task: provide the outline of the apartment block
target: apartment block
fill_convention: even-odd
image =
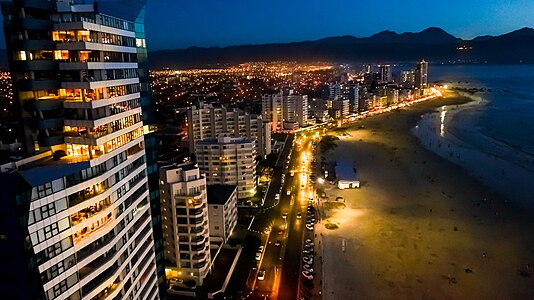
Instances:
[[[188,110],[188,129],[189,149],[190,153],[194,153],[195,144],[199,140],[210,138],[215,138],[222,133],[227,133],[234,137],[245,137],[254,141],[258,154],[263,157],[271,153],[271,125],[261,116],[253,114],[248,114],[238,109],[232,109],[224,107],[216,107],[212,105],[201,103],[199,107],[193,106]]]
[[[207,185],[208,203],[208,209],[210,224],[210,238],[212,243],[219,242],[219,244],[226,243],[231,235],[237,224],[237,186],[231,185]]]
[[[209,274],[211,265],[208,208],[206,185],[206,177],[200,173],[199,167],[192,163],[168,166],[160,168],[160,188],[165,256],[167,263],[165,270],[167,278],[172,280],[176,279],[185,284],[189,281],[194,281],[194,285],[189,284],[188,286],[202,285],[205,277]]]
[[[216,138],[211,138],[198,141],[195,146],[195,153],[198,165],[202,173],[206,175],[206,180],[209,185],[215,184],[234,185],[238,185],[238,199],[253,197],[256,193],[257,183],[256,167],[257,167],[255,143],[247,138],[236,138],[232,137],[228,134],[221,134]]]

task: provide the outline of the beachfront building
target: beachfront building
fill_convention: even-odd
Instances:
[[[238,185],[238,198],[241,199],[253,197],[256,193],[257,183],[256,167],[257,167],[255,144],[250,139],[241,137],[237,138],[231,136],[227,134],[221,134],[216,138],[211,138],[198,141],[195,146],[195,154],[198,165],[202,173],[206,175],[206,180],[209,185],[215,184],[234,185]]]
[[[260,156],[265,157],[271,153],[271,124],[265,121],[261,115],[251,114],[246,113],[241,110],[228,108],[224,106],[216,107],[210,104],[206,104],[201,102],[199,106],[193,106],[188,109],[188,131],[189,149],[190,153],[194,153],[195,149],[195,145],[197,141],[208,138],[215,138],[222,133],[227,133],[234,137],[245,137],[251,139],[256,144],[256,148]]]
[[[360,186],[360,182],[356,170],[352,161],[337,161],[335,169],[336,175],[338,182],[338,189],[346,189],[359,188]]]
[[[143,19],[144,1],[102,1],[85,4],[75,1],[30,1],[15,0],[2,2],[7,48],[13,83],[14,99],[18,103],[20,150],[0,165],[2,186],[0,214],[0,295],[6,299],[159,299],[158,283],[164,287],[163,268],[159,268],[156,253],[162,244],[158,233],[159,219],[151,210],[159,205],[158,192],[151,183],[154,173],[157,182],[157,168],[155,164],[152,103],[149,87]]]
[[[206,184],[206,178],[200,172],[199,168],[193,163],[165,166],[160,169],[161,214],[163,219],[164,255],[166,263],[165,269],[166,277],[174,282],[181,282],[194,281],[196,285],[202,285],[204,279],[209,273],[211,265],[209,220],[208,215],[208,206]]]
[[[338,99],[334,100],[329,100],[329,104],[328,106],[332,109],[330,110],[339,111],[339,113],[340,117],[344,117],[348,115],[350,112],[350,104],[349,99]]]
[[[418,91],[418,95],[423,95],[424,91],[424,90],[428,88],[428,62],[427,62],[423,60],[417,64],[415,72],[415,87]]]
[[[208,208],[210,229],[210,238],[213,246],[214,244],[220,245],[226,243],[237,225],[237,186],[231,185],[207,185]]]

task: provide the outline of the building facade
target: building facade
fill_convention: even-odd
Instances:
[[[222,133],[228,133],[234,137],[246,137],[254,141],[259,155],[263,157],[271,153],[271,125],[260,116],[253,114],[249,114],[237,109],[231,109],[224,107],[215,107],[212,105],[201,103],[199,107],[193,106],[188,110],[188,129],[189,149],[190,153],[194,153],[195,144],[199,140],[210,138],[215,138]]]
[[[291,130],[308,125],[308,95],[299,95],[293,94],[291,90],[288,91],[270,94],[266,94],[262,96],[262,116],[266,121],[271,122],[272,127],[272,131]]]
[[[168,279],[180,279],[184,282],[192,280],[197,285],[202,285],[204,278],[208,275],[211,265],[208,208],[206,185],[206,179],[195,164],[190,163],[186,164],[168,166],[160,168],[160,185],[161,205],[163,221],[163,229],[166,266],[166,274]]]
[[[256,193],[257,187],[257,180],[256,169],[257,165],[255,144],[249,138],[234,138],[227,134],[221,134],[216,138],[199,140],[195,146],[195,153],[198,165],[202,173],[206,175],[206,180],[209,185],[215,184],[234,185],[238,185],[238,198],[241,199],[253,197]]]
[[[6,268],[0,267],[7,274],[20,272],[13,269],[28,269],[23,276],[14,276],[0,286],[2,294],[9,298],[19,298],[44,299],[89,299],[130,298],[156,299],[165,296],[164,268],[156,266],[164,260],[161,254],[158,259],[155,252],[162,250],[161,236],[153,228],[160,225],[158,215],[153,215],[153,206],[159,208],[152,122],[153,118],[147,69],[143,19],[145,1],[101,1],[97,3],[70,1],[14,1],[2,3],[6,41],[13,82],[14,96],[19,112],[20,159],[4,163],[1,167],[2,177],[15,182],[2,197],[7,202],[15,202],[13,211],[2,210],[1,215],[18,222],[0,224],[9,233],[22,238],[17,245],[0,246],[8,257],[13,257]],[[21,289],[28,281],[30,289]],[[22,245],[23,252],[13,250]]]
[[[428,62],[424,61],[417,63],[417,64],[415,72],[415,88],[422,90],[428,88]]]
[[[210,238],[212,242],[226,243],[231,235],[237,224],[237,186],[229,185],[207,185],[208,197],[208,208],[210,228]]]

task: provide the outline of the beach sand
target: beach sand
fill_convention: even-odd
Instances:
[[[466,171],[422,147],[418,139],[410,133],[422,115],[444,105],[454,105],[465,102],[465,99],[451,97],[420,104],[403,110],[363,120],[347,130],[347,135],[336,142],[337,147],[327,153],[326,160],[354,160],[363,186],[356,190],[340,190],[330,185],[325,189],[329,198],[343,197],[348,205],[346,209],[325,211],[328,219],[339,224],[339,229],[328,230],[323,227],[319,230],[323,247],[323,297],[327,299],[534,299],[534,220],[532,212],[514,206],[471,177]]]

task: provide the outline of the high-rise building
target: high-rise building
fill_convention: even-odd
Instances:
[[[144,31],[144,1],[101,1],[97,3],[60,0],[52,1],[30,1],[15,0],[2,3],[7,50],[13,80],[14,98],[18,105],[21,148],[18,158],[2,164],[0,177],[13,184],[3,185],[0,230],[9,242],[0,239],[0,279],[0,294],[8,299],[89,299],[120,298],[153,299],[165,296],[162,236],[160,218],[152,104],[150,94]]]
[[[392,82],[392,69],[390,65],[379,65],[379,81],[389,83],[387,82]]]
[[[272,123],[272,131],[276,132],[285,129],[293,129],[304,126],[308,124],[308,99],[306,95],[297,95],[292,93],[292,90],[286,90],[278,93],[270,94],[266,94],[262,96],[262,116],[264,120]]]
[[[257,182],[256,169],[257,165],[256,156],[256,151],[254,143],[249,138],[237,138],[231,137],[227,134],[221,134],[216,138],[211,138],[198,141],[195,146],[195,153],[198,165],[202,173],[206,175],[206,179],[208,184],[238,185],[238,199],[253,197],[256,193]]]
[[[277,93],[266,94],[262,95],[262,116],[264,120],[271,123],[273,133],[283,129],[283,100],[284,96],[282,91]]]
[[[348,99],[339,99],[335,100],[332,100],[330,106],[332,110],[338,110],[340,113],[340,117],[344,117],[348,115],[350,112],[350,104]]]
[[[420,90],[422,90],[428,87],[428,62],[424,61],[417,63],[417,64],[415,72],[415,87],[419,89]]]
[[[360,86],[357,84],[353,85],[352,84],[349,88],[349,96],[348,96],[350,104],[350,112],[358,112],[359,100],[359,94]]]
[[[253,114],[248,114],[238,109],[232,109],[224,107],[218,107],[208,104],[200,103],[199,107],[193,106],[188,109],[188,129],[189,149],[190,153],[194,153],[195,145],[198,140],[209,138],[215,138],[222,133],[228,133],[234,137],[246,137],[254,141],[259,155],[263,157],[271,153],[271,124],[264,121],[263,117]]]
[[[284,97],[283,107],[284,125],[284,129],[293,129],[307,125],[308,121],[308,95],[289,95]]]
[[[180,280],[184,283],[193,280],[197,286],[202,285],[205,277],[209,274],[211,265],[208,208],[206,185],[206,178],[200,172],[199,168],[193,163],[167,166],[160,169],[160,181],[164,239],[165,259],[168,263],[165,270],[168,278]]]

